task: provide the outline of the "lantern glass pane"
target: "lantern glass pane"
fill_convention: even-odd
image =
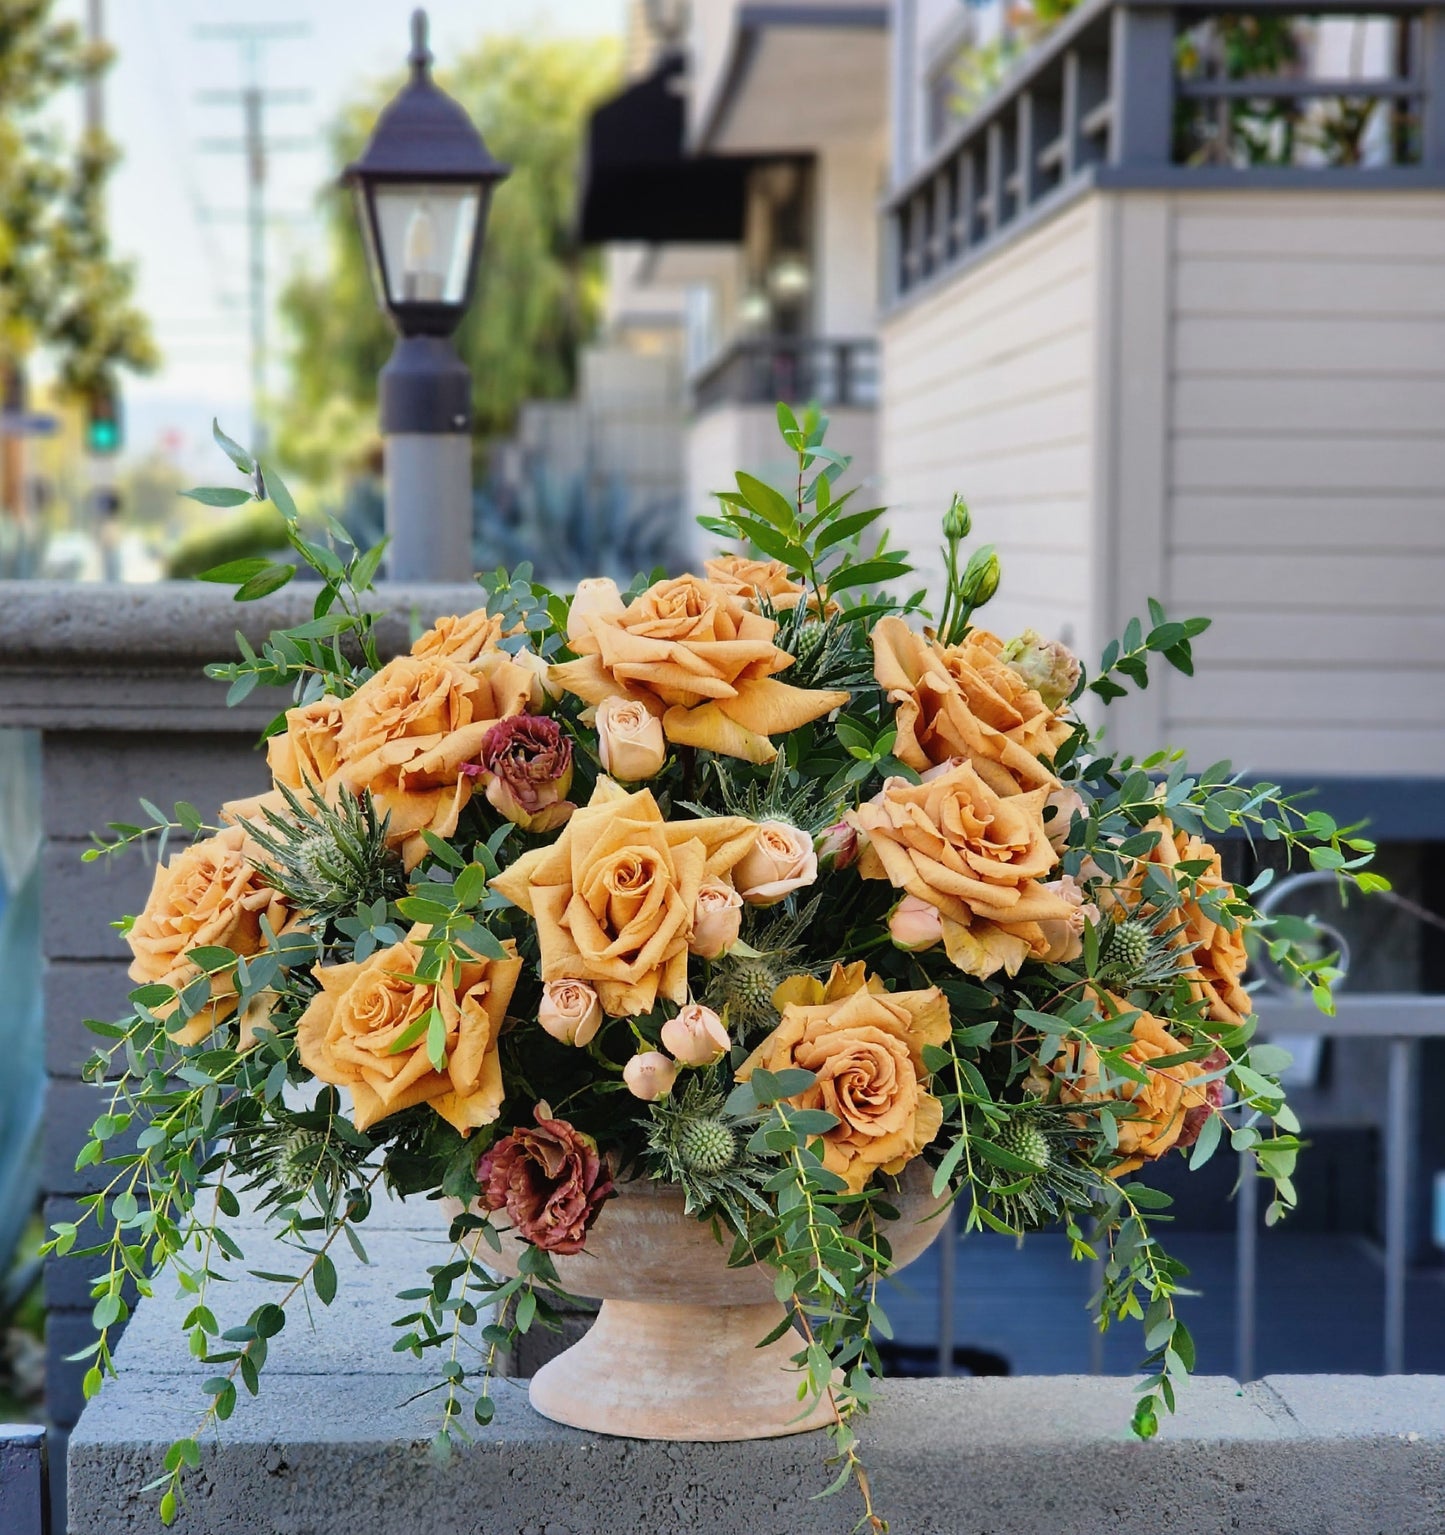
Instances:
[[[385,273],[388,300],[393,306],[417,303],[459,305],[465,300],[470,257],[480,209],[479,188],[473,184],[376,184],[373,195],[377,237]]]

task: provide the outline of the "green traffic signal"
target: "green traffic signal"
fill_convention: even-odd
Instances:
[[[120,432],[118,423],[113,420],[90,421],[87,431],[87,447],[90,452],[96,454],[107,454],[117,452],[120,446]]]

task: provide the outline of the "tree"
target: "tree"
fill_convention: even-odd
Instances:
[[[103,205],[104,186],[117,157],[115,147],[103,134],[87,130],[72,147],[41,115],[59,91],[86,84],[109,65],[110,50],[88,44],[75,24],[52,20],[53,0],[0,0],[0,374],[10,387],[28,357],[40,347],[52,350],[63,385],[81,394],[109,379],[116,367],[148,372],[159,360],[146,320],[132,304],[133,270],[112,256]]]
[[[618,82],[619,50],[611,40],[500,38],[488,38],[439,81],[470,112],[494,154],[514,168],[493,199],[475,302],[456,335],[458,350],[472,369],[477,436],[483,441],[510,430],[518,406],[527,399],[566,396],[573,388],[578,348],[593,332],[601,308],[601,276],[595,258],[582,252],[575,239],[576,178],[585,124],[592,107]],[[376,379],[395,339],[373,296],[354,209],[348,195],[334,188],[324,194],[328,249],[325,270],[299,273],[287,284],[280,305],[295,339],[290,356],[290,392],[280,408],[276,437],[282,463],[315,484],[333,480],[339,469],[360,463],[375,432]],[[381,109],[400,82],[392,80],[346,112],[332,135],[338,170],[357,156]]]

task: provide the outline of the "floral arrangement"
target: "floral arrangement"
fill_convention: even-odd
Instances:
[[[112,1174],[49,1246],[98,1258],[88,1395],[102,1386],[129,1279],[145,1294],[167,1269],[195,1299],[186,1322],[191,1352],[214,1369],[197,1435],[173,1445],[158,1486],[169,1523],[201,1433],[253,1393],[293,1297],[335,1298],[337,1238],[356,1246],[376,1189],[462,1202],[450,1257],[405,1294],[397,1348],[436,1356],[442,1443],[491,1418],[489,1371],[498,1349],[554,1316],[557,1256],[579,1253],[606,1202],[630,1179],[666,1180],[739,1262],[771,1264],[798,1329],[800,1397],[831,1400],[839,1486],[856,1478],[876,1528],[854,1427],[881,1371],[874,1336],[888,1328],[877,1294],[898,1178],[910,1164],[971,1230],[1019,1233],[1059,1224],[1078,1258],[1103,1258],[1096,1322],[1142,1321],[1145,1360],[1134,1430],[1148,1438],[1195,1358],[1175,1301],[1185,1270],[1162,1249],[1155,1222],[1169,1199],[1138,1176],[1172,1153],[1199,1167],[1227,1137],[1274,1186],[1271,1222],[1291,1207],[1298,1127],[1278,1083],[1284,1052],[1256,1042],[1244,972],[1254,942],[1329,1009],[1334,969],[1304,922],[1261,917],[1252,900],[1271,875],[1233,884],[1210,837],[1241,832],[1371,890],[1368,841],[1220,764],[1195,774],[1171,751],[1137,759],[1107,749],[1098,721],[1160,661],[1188,674],[1205,619],[1131,621],[1095,672],[1032,630],[1006,642],[975,621],[1001,578],[993,550],[966,551],[971,517],[957,499],[943,521],[947,583],[938,614],[888,594],[910,567],[836,485],[848,462],[824,446],[822,421],[778,407],[781,433],[798,466],[792,495],[743,474],[703,527],[732,546],[691,576],[583,581],[571,595],[532,584],[526,569],[483,577],[477,611],[441,620],[385,662],[365,595],[382,556],[352,549],[338,524],[313,542],[281,484],[218,432],[249,488],[197,495],[270,497],[287,518],[295,553],[321,577],[313,618],[210,670],[240,699],[262,684],[294,690],[266,739],[273,791],[226,807],[212,827],[189,804],[119,827],[87,859],[158,836],[155,884],[144,911],[120,925],[134,956],[129,1014],[104,1024],[88,1073],[110,1096],[80,1159]],[[245,1259],[228,1222],[247,1190],[297,1252],[296,1268],[247,1319],[219,1319],[213,1282]],[[244,559],[207,573],[249,600],[285,584],[292,564]],[[521,1274],[503,1281],[485,1266],[503,1225],[530,1244]],[[476,1357],[458,1344],[494,1305]]]

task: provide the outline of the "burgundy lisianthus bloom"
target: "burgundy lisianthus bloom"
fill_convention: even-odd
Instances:
[[[571,786],[573,767],[573,744],[556,720],[544,716],[518,715],[501,720],[483,737],[479,763],[464,769],[472,776],[481,778],[487,799],[497,811],[526,831],[543,832],[555,830],[565,823],[576,807],[565,798]]]
[[[1175,1144],[1177,1149],[1189,1148],[1196,1142],[1210,1114],[1218,1110],[1223,1104],[1225,1092],[1225,1080],[1221,1077],[1206,1083],[1203,1089],[1205,1102],[1190,1108],[1186,1111],[1181,1132]],[[1217,1071],[1228,1063],[1229,1057],[1222,1048],[1218,1047],[1198,1061],[1199,1068],[1205,1072]]]
[[[544,1117],[540,1105],[536,1111],[537,1129],[518,1129],[497,1143],[479,1159],[476,1171],[482,1202],[492,1211],[504,1210],[517,1234],[540,1249],[567,1256],[583,1251],[586,1234],[606,1198],[613,1192],[613,1183],[593,1139],[560,1120]]]

